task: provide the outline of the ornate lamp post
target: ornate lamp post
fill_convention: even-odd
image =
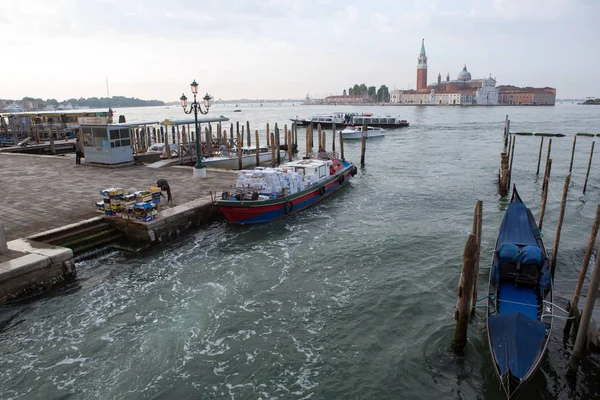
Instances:
[[[201,143],[200,138],[201,133],[199,128],[198,119],[198,111],[202,114],[207,114],[209,110],[211,97],[207,93],[203,98],[204,106],[206,107],[206,111],[202,111],[201,104],[197,102],[198,85],[195,80],[191,84],[191,90],[193,94],[194,100],[190,105],[189,110],[186,110],[187,105],[187,97],[183,93],[180,99],[183,110],[186,114],[194,113],[195,120],[196,140],[196,152],[197,160],[193,171],[193,176],[196,178],[206,178],[206,168],[202,161]]]

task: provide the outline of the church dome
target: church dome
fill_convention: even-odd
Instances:
[[[462,81],[467,81],[471,80],[471,75],[467,70],[466,63],[462,70],[459,74],[457,80]]]

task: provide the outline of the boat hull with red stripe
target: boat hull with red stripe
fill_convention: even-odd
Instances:
[[[342,188],[350,183],[357,170],[354,164],[347,162],[342,162],[344,168],[339,170],[333,175],[315,185],[294,194],[267,200],[217,200],[215,204],[231,223],[241,225],[263,223],[279,219],[287,216],[296,214],[314,205],[327,198]]]

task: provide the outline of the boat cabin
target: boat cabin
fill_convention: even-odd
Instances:
[[[362,116],[353,116],[353,123],[357,125],[368,124],[366,125],[372,124],[376,125],[385,124],[398,124],[397,118],[393,117],[382,117]]]
[[[282,167],[284,171],[296,172],[303,176],[309,178],[313,181],[317,181],[330,176],[330,167],[333,167],[333,162],[329,160],[307,159],[305,160],[300,160],[287,163]]]
[[[106,119],[95,117],[81,117],[79,120],[86,164],[99,166],[114,167],[129,166],[134,164],[132,141],[132,129],[144,125],[157,124],[159,121],[150,121],[114,124],[108,124]]]

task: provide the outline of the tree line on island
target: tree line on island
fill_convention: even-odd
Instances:
[[[164,106],[166,102],[158,100],[143,100],[133,97],[113,96],[109,98],[103,97],[80,98],[78,99],[73,98],[62,101],[51,99],[44,100],[40,98],[24,97],[21,101],[29,101],[37,103],[37,108],[43,108],[49,106],[57,107],[69,104],[75,108],[79,107],[94,108],[113,108],[157,106]]]
[[[343,96],[349,95],[350,96],[361,96],[363,97],[368,96],[372,98],[376,102],[390,102],[390,95],[388,87],[385,85],[381,85],[379,89],[374,86],[367,87],[364,83],[360,84],[355,84],[353,87],[349,88],[348,93],[344,88]]]

